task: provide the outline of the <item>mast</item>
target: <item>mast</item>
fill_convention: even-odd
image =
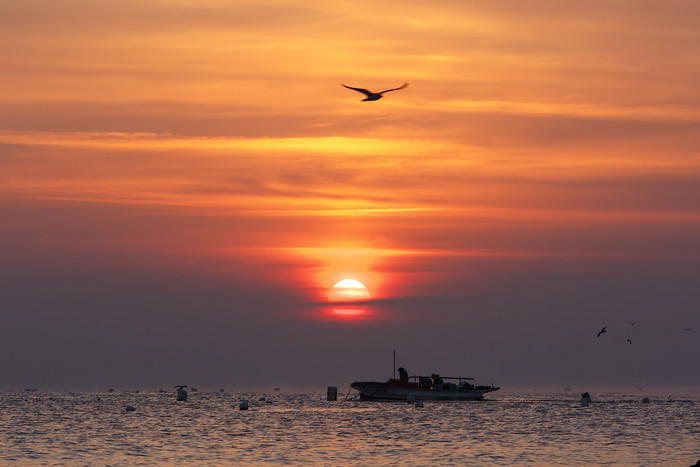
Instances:
[[[396,352],[394,348],[393,355],[393,379],[396,379],[396,366],[395,362]]]

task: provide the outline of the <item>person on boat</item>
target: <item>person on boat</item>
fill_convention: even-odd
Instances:
[[[400,382],[408,382],[409,380],[408,372],[402,367],[401,367],[399,368],[398,369]]]

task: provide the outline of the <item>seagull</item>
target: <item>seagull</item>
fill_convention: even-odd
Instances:
[[[606,329],[608,327],[603,327],[599,333],[597,334],[597,338],[598,337],[602,334],[606,332],[607,332]]]
[[[374,101],[378,100],[382,98],[384,93],[403,89],[407,87],[409,83],[405,83],[397,88],[390,89],[377,93],[372,92],[366,89],[361,88],[357,88],[348,86],[341,83],[341,85],[346,88],[360,92],[366,95],[367,97],[361,101]]]
[[[628,321],[629,324],[633,326],[635,325],[637,321]]]
[[[632,342],[628,337],[627,341],[631,346]]]
[[[685,329],[683,330],[685,331],[691,331],[691,328],[687,328]]]

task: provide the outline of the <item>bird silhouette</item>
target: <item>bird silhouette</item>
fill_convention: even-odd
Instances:
[[[405,83],[401,86],[397,88],[394,88],[382,91],[378,93],[375,93],[363,88],[357,88],[348,86],[341,83],[341,85],[346,88],[360,92],[367,96],[367,97],[361,101],[374,101],[378,100],[382,98],[384,93],[403,89],[407,87],[409,83]]]
[[[634,326],[637,321],[628,321],[629,324],[633,326]]]
[[[631,346],[632,342],[628,337],[627,341]]]
[[[600,335],[606,332],[607,332],[606,329],[608,327],[603,327],[599,333],[598,332],[597,337],[600,337]]]

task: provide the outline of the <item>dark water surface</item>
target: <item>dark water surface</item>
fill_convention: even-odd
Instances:
[[[700,459],[700,398],[650,397],[650,403],[642,403],[642,396],[626,396],[621,394],[593,395],[595,402],[584,408],[574,394],[529,394],[492,396],[488,402],[425,402],[421,409],[407,403],[346,401],[328,402],[323,394],[191,393],[187,402],[176,402],[173,393],[74,393],[0,392],[0,465],[32,465],[396,465],[631,465],[689,466]],[[249,411],[239,410],[241,400],[249,400]]]

